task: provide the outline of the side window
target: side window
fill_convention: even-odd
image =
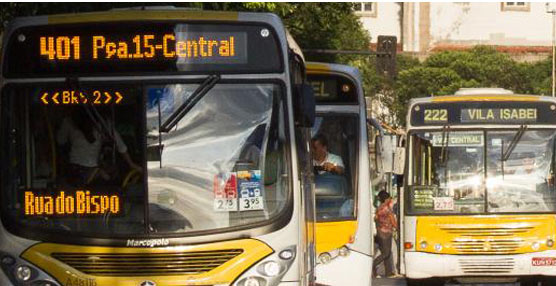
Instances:
[[[356,199],[357,181],[357,152],[358,148],[357,117],[348,115],[322,115],[317,118],[316,123],[312,131],[313,167],[315,175],[315,187],[317,210],[317,219],[321,221],[353,219],[355,218],[355,212],[354,207]]]

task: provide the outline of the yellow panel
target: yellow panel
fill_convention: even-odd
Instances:
[[[323,73],[327,73],[331,71],[331,69],[329,65],[324,63],[307,63],[306,66],[307,72],[308,74]]]
[[[469,101],[539,101],[541,97],[530,95],[502,95],[504,96],[498,95],[471,95],[467,96],[438,96],[432,98],[432,102],[448,102]]]
[[[82,246],[46,243],[40,243],[31,247],[23,253],[22,257],[44,270],[53,276],[65,286],[73,285],[120,286],[136,286],[146,280],[150,280],[161,286],[207,285],[222,284],[229,284],[252,265],[273,252],[271,248],[263,242],[253,239],[243,239],[238,240],[187,246],[143,248]],[[242,253],[211,270],[200,274],[195,274],[154,276],[150,275],[121,277],[117,276],[95,276],[84,273],[52,257],[52,253],[63,253],[67,255],[83,255],[91,267],[95,267],[94,263],[95,255],[110,255],[141,254],[160,255],[179,252],[183,253],[205,251],[228,251],[233,249],[243,249]],[[141,267],[137,269],[142,272]]]
[[[494,215],[490,216],[425,216],[417,218],[416,243],[416,251],[446,254],[512,254],[527,253],[556,249],[546,245],[547,240],[555,241],[556,219],[555,215]],[[423,250],[420,245],[422,241],[427,241],[427,247]],[[438,251],[434,248],[436,244],[442,244],[442,250]],[[538,250],[532,247],[535,242],[539,244]]]
[[[77,14],[68,14],[48,16],[48,24],[55,24],[79,23],[92,22],[123,21],[130,21],[137,20],[141,21],[156,20],[214,20],[237,21],[238,16],[238,12],[220,12],[202,11],[180,10],[159,11],[153,10],[149,11],[135,10],[127,10],[123,11],[98,12]]]
[[[340,248],[341,247],[351,242],[351,240],[355,238],[357,227],[357,221],[342,221],[338,222],[318,222],[316,229],[316,250],[318,254]]]

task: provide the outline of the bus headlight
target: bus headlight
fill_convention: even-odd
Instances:
[[[279,264],[275,261],[270,261],[261,265],[260,269],[261,274],[268,277],[274,277],[279,275],[281,271],[281,268]]]
[[[549,247],[553,247],[554,245],[554,241],[552,239],[548,239],[546,243],[547,246]]]
[[[350,252],[349,248],[346,246],[344,246],[339,249],[339,255],[345,257],[349,256]]]
[[[288,260],[292,258],[293,258],[294,254],[294,252],[288,249],[284,250],[279,253],[279,256],[281,259]]]
[[[230,285],[237,286],[274,286],[279,284],[282,278],[290,267],[293,262],[296,255],[296,246],[290,246],[280,251],[277,251],[260,261],[245,272]]]
[[[264,286],[265,284],[264,280],[260,278],[256,277],[248,277],[242,281],[240,281],[240,283],[243,282],[243,285],[241,286]]]
[[[331,255],[329,253],[325,252],[321,254],[320,254],[318,258],[320,263],[324,264],[328,264],[332,259]]]
[[[19,281],[23,281],[24,282],[29,280],[30,278],[31,280],[32,270],[28,266],[24,265],[16,267],[15,276]]]
[[[423,242],[420,242],[420,248],[422,249],[426,249],[428,245],[429,244],[425,241],[421,241]]]
[[[440,252],[442,249],[443,248],[441,244],[440,243],[436,243],[438,244],[435,244],[434,248],[436,252]]]
[[[26,286],[30,285],[35,286],[61,286],[51,276],[23,259],[16,257],[4,252],[0,252],[0,267],[5,274],[14,286]]]
[[[534,242],[532,245],[532,249],[534,250],[538,250],[540,247],[540,243],[538,242]]]

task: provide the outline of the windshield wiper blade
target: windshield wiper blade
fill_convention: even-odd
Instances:
[[[191,95],[188,99],[181,104],[175,112],[171,114],[169,118],[160,126],[160,131],[165,132],[169,132],[172,128],[176,126],[179,121],[205,96],[217,83],[220,79],[220,75],[209,75],[199,86]]]
[[[508,160],[512,153],[515,148],[521,139],[528,127],[527,125],[521,125],[520,128],[513,138],[508,147],[508,148],[503,154],[502,159],[501,157],[502,162],[504,162]],[[503,144],[502,147],[503,149]]]
[[[440,161],[441,165],[445,165],[448,160],[448,152],[450,132],[450,126],[446,124],[443,128],[442,133],[442,141],[440,157]]]

